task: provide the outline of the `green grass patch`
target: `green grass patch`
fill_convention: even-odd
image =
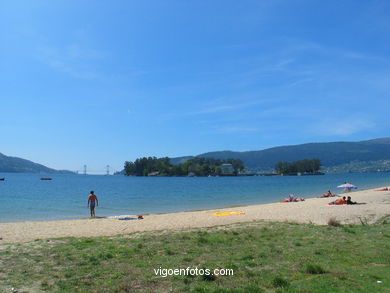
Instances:
[[[273,287],[278,288],[280,287],[285,288],[289,286],[290,285],[288,281],[285,279],[279,276],[275,277],[272,281],[272,283]]]
[[[40,240],[22,244],[0,245],[0,292],[11,292],[12,287],[19,292],[194,292],[390,292],[390,221],[384,220],[376,225],[341,226],[337,225],[321,226],[258,222],[187,231],[144,232],[126,236]],[[193,276],[155,275],[155,269],[233,269],[233,275],[203,275]]]
[[[327,271],[320,266],[321,265],[315,264],[306,264],[304,271],[305,272],[309,274],[325,274],[326,272]]]

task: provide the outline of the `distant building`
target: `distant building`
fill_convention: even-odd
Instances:
[[[159,171],[156,171],[149,173],[148,176],[158,176],[159,175]]]
[[[229,175],[234,174],[234,169],[232,165],[233,164],[226,163],[224,165],[223,163],[220,167],[222,175]]]

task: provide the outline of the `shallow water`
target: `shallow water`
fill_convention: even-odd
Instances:
[[[244,205],[276,202],[291,193],[304,197],[312,197],[317,196],[330,189],[334,192],[343,190],[337,190],[336,186],[348,181],[358,186],[358,190],[390,185],[390,172],[385,173],[361,173],[335,174],[320,176],[277,176],[267,177],[263,176],[245,177],[134,177],[90,175],[57,175],[0,173],[0,177],[6,177],[6,181],[0,181],[0,222],[65,219],[82,218],[88,216],[87,200],[90,190],[94,190],[99,199],[99,206],[96,210],[96,216],[132,215],[137,214],[161,213],[216,208],[237,205]],[[40,177],[53,177],[52,181],[41,181]]]

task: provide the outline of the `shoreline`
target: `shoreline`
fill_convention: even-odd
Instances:
[[[352,200],[362,204],[354,205],[330,206],[326,204],[336,198],[309,198],[302,202],[280,203],[282,202],[219,208],[213,209],[144,215],[144,219],[123,221],[113,218],[106,217],[102,218],[89,218],[62,220],[32,221],[24,222],[0,222],[0,243],[10,243],[27,242],[42,239],[69,237],[87,237],[120,235],[146,231],[171,230],[183,230],[187,229],[212,227],[244,222],[261,221],[307,223],[319,225],[327,225],[329,219],[333,218],[343,224],[359,224],[363,223],[372,224],[385,217],[390,215],[390,191],[376,191],[372,189],[351,192],[344,195],[351,195]],[[212,213],[227,213],[229,212],[242,213],[225,216],[217,216]]]
[[[186,213],[207,211],[222,210],[237,208],[243,208],[253,206],[260,206],[264,205],[280,203],[280,201],[272,201],[270,202],[247,204],[242,205],[236,204],[218,207],[203,208],[197,209],[193,209],[177,211],[169,212],[164,212],[148,213],[142,214],[143,216],[158,215],[174,214],[179,213]],[[43,222],[69,221],[82,220],[91,220],[90,216],[84,216],[82,217],[75,217],[51,219],[34,220],[6,221],[0,221],[0,226],[1,224],[24,223],[28,223],[32,222],[36,223]],[[328,200],[331,201],[335,199],[349,194],[353,194],[364,191],[372,191],[376,189],[382,188],[383,186],[379,187],[355,190],[348,193],[337,193],[338,197],[333,197]],[[124,216],[138,216],[135,214],[130,214],[124,215],[118,215],[98,216],[94,219],[107,219]],[[315,196],[311,195],[308,197],[303,197],[305,201],[313,199],[317,199],[319,195]]]

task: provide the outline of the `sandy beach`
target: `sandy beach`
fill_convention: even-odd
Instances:
[[[386,216],[390,215],[390,192],[371,189],[349,193],[353,200],[360,204],[353,205],[329,206],[327,203],[337,198],[312,198],[301,202],[264,204],[211,210],[146,215],[143,220],[132,220],[124,221],[112,218],[103,218],[30,222],[0,223],[0,243],[12,243],[33,241],[37,239],[44,239],[66,237],[85,237],[118,235],[144,231],[163,230],[176,230],[216,226],[242,222],[261,221],[283,221],[301,223],[310,223],[318,225],[326,225],[331,217],[344,224],[374,223]],[[244,212],[240,214],[226,216],[217,216],[212,214],[216,212]]]

